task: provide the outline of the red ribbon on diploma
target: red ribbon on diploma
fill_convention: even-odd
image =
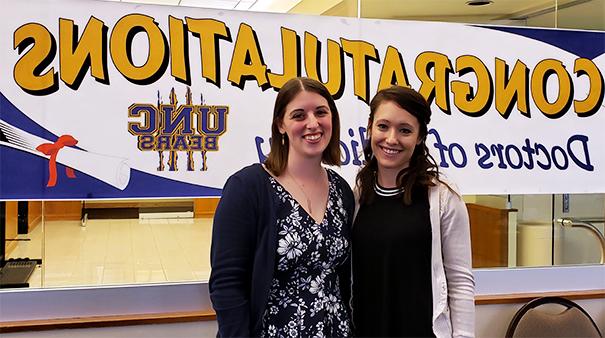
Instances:
[[[55,187],[57,179],[56,158],[59,151],[61,149],[65,146],[75,146],[78,142],[75,138],[70,135],[62,135],[53,143],[45,143],[40,145],[35,149],[45,154],[50,156],[49,165],[49,177],[47,187]],[[69,167],[66,167],[66,173],[67,177],[72,178],[76,178],[75,173],[73,169]]]

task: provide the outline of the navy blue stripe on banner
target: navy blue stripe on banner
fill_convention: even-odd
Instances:
[[[216,196],[221,196],[221,189],[213,188],[171,180],[137,170],[132,169],[129,183],[125,190],[120,190],[102,181],[76,170],[76,179],[69,179],[65,174],[65,167],[57,162],[57,185],[51,188],[46,187],[48,176],[48,160],[30,153],[7,147],[0,146],[2,154],[2,160],[0,164],[1,182],[0,199],[76,199],[121,198],[201,197]]]
[[[582,31],[578,31],[554,29],[528,28],[510,27],[481,26],[479,27],[490,29],[511,33],[547,43],[569,52],[579,57],[592,59],[605,53],[605,32]]]
[[[15,127],[32,134],[48,140],[55,141],[58,137],[41,126],[24,114],[17,108],[0,92],[0,119]]]

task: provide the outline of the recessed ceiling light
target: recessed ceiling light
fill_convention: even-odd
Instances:
[[[489,5],[493,3],[493,1],[489,0],[470,0],[466,2],[467,5],[472,6],[482,6]]]

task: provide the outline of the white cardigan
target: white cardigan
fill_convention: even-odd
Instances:
[[[436,182],[435,186],[429,188],[430,217],[432,230],[432,267],[433,331],[437,338],[462,337],[475,337],[474,279],[472,273],[470,234],[470,225],[466,206],[459,194],[452,192],[443,182]],[[359,207],[358,191],[356,190],[356,215]],[[454,189],[450,182],[446,183]]]
[[[429,192],[430,215],[432,230],[432,283],[433,305],[433,330],[437,338],[446,337],[475,337],[474,281],[472,273],[469,217],[465,203],[459,195],[453,192],[444,183],[438,182],[436,186],[430,187]]]

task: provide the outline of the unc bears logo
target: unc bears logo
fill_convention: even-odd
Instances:
[[[228,106],[217,106],[205,105],[201,96],[199,105],[193,105],[191,89],[187,87],[185,98],[185,104],[179,105],[174,88],[170,89],[169,104],[164,104],[158,91],[157,104],[132,104],[128,110],[128,118],[143,118],[144,121],[128,121],[128,131],[137,138],[138,149],[142,151],[157,151],[159,159],[158,171],[165,171],[165,161],[169,171],[178,171],[177,161],[179,152],[187,152],[187,171],[194,171],[196,162],[195,155],[200,152],[201,171],[207,171],[206,155],[208,151],[219,151],[219,137],[227,131],[227,115],[229,110]],[[168,161],[165,160],[164,152],[168,152]]]

